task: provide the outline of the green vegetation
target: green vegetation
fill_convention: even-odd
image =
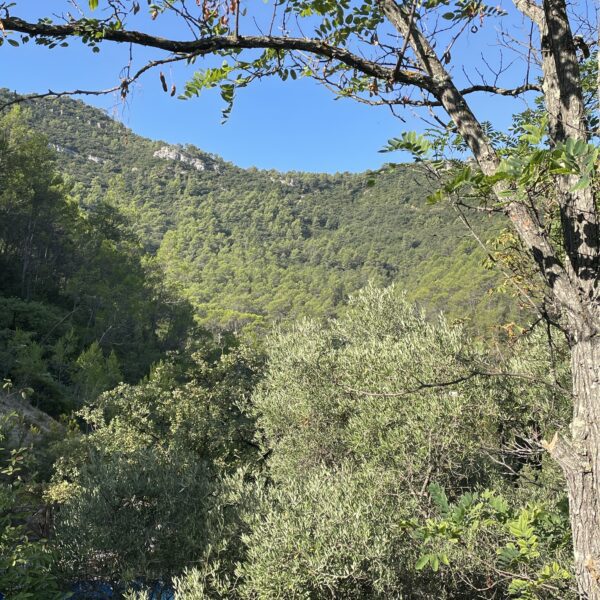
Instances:
[[[308,591],[313,597],[360,598],[471,598],[469,588],[485,588],[486,577],[496,582],[497,589],[506,592],[509,581],[497,581],[501,568],[491,566],[504,540],[496,517],[479,518],[482,531],[473,524],[478,516],[459,514],[479,535],[477,543],[451,539],[440,563],[424,570],[422,557],[436,550],[449,528],[429,520],[440,511],[427,491],[444,487],[446,496],[466,508],[465,491],[490,489],[510,494],[510,502],[545,502],[553,516],[564,496],[538,492],[526,482],[531,473],[520,472],[513,488],[508,480],[501,449],[510,447],[508,440],[528,435],[531,416],[536,413],[536,426],[544,433],[556,425],[557,409],[569,406],[564,396],[545,413],[543,374],[536,389],[500,431],[501,418],[519,385],[507,377],[490,378],[477,373],[498,372],[494,357],[473,343],[460,326],[452,326],[443,318],[430,323],[393,288],[382,291],[368,287],[352,300],[344,317],[326,327],[310,321],[297,325],[291,332],[271,337],[267,350],[270,360],[266,376],[253,397],[260,429],[270,450],[269,473],[274,483],[263,497],[263,509],[253,516],[247,559],[242,568],[247,598],[302,597]],[[546,560],[557,555],[564,565],[569,554],[566,514],[562,513],[563,546],[553,545],[554,539],[539,538],[551,547],[537,550]],[[512,361],[521,363],[523,376],[537,367],[520,356],[530,348],[514,348]],[[542,477],[553,483],[558,476],[553,466],[544,466]],[[547,364],[539,339],[535,354]],[[536,566],[527,564],[523,571],[524,576]]]
[[[481,267],[481,257],[447,208],[417,205],[417,194],[427,183],[422,173],[404,165],[379,175],[371,187],[364,176],[247,173],[212,158],[222,171],[209,173],[154,157],[153,143],[130,136],[141,150],[129,165],[143,164],[142,148],[147,147],[147,171],[137,182],[102,162],[91,181],[88,160],[54,151],[27,123],[59,122],[56,107],[98,115],[80,103],[60,102],[15,111],[2,118],[0,142],[0,370],[5,383],[2,412],[15,412],[4,431],[0,483],[0,590],[11,598],[58,598],[79,581],[103,581],[125,598],[150,597],[142,588],[161,582],[174,588],[177,600],[301,598],[574,599],[569,528],[563,487],[557,468],[541,454],[538,442],[569,422],[569,370],[565,342],[539,326],[520,338],[504,337],[500,348],[481,332],[511,315],[507,298],[488,294],[498,277]],[[106,118],[98,130],[125,131]],[[131,199],[147,195],[157,213]],[[399,180],[406,196],[392,201]],[[396,281],[415,282],[406,293]],[[69,169],[80,181],[56,173]],[[451,318],[436,313],[446,303]],[[225,174],[231,187],[218,189]]]
[[[190,324],[191,313],[185,302],[176,299],[160,285],[156,267],[144,253],[128,220],[109,202],[98,198],[83,210],[55,170],[54,154],[44,137],[27,129],[16,111],[0,120],[0,377],[12,380],[15,386],[33,388],[33,402],[56,416],[73,406],[80,405],[122,380],[137,381],[166,351],[176,349]]]
[[[479,2],[368,0],[276,0],[271,15],[236,0],[198,0],[196,8],[170,1],[89,1],[64,17],[41,12],[36,23],[14,15],[20,2],[0,1],[1,46],[34,43],[51,49],[79,40],[97,54],[108,43],[129,44],[130,60],[117,87],[124,101],[141,75],[181,60],[194,67],[181,99],[218,87],[228,118],[237,90],[268,77],[315,79],[337,95],[388,108],[429,109],[427,131],[401,133],[384,149],[411,151],[416,163],[361,176],[242,171],[192,147],[167,146],[134,137],[117,124],[74,102],[34,104],[27,123],[49,137],[29,132],[15,113],[3,119],[0,152],[0,245],[3,328],[1,363],[6,378],[2,406],[14,407],[21,420],[6,436],[0,483],[0,588],[18,598],[66,591],[79,579],[111,583],[113,595],[149,599],[163,582],[180,599],[354,598],[600,600],[600,251],[597,30],[586,2],[514,0],[508,12]],[[475,242],[457,238],[459,220],[481,236],[497,236],[486,262],[497,264],[538,316],[533,325],[493,289],[499,280],[480,268]],[[470,99],[481,92],[511,102],[531,92],[533,101],[503,132],[477,119]],[[35,504],[44,499],[53,518],[34,538]],[[494,19],[500,47],[495,62],[481,29]],[[134,66],[133,48],[151,49],[153,61]],[[66,183],[56,176],[48,143],[55,145]],[[33,445],[26,470],[20,470],[22,439]],[[28,398],[63,420],[61,424],[28,403]],[[471,53],[478,37],[486,50]],[[504,335],[488,335],[504,323]],[[156,37],[159,30],[179,38]]]
[[[39,505],[39,492],[33,480],[33,470],[37,461],[34,458],[30,439],[28,446],[23,443],[27,441],[18,435],[18,431],[24,431],[22,419],[15,413],[1,413],[0,418],[0,589],[7,598],[22,600],[30,598],[39,598],[43,600],[59,600],[63,595],[55,569],[57,555],[45,536],[44,510]],[[18,394],[6,382],[3,387],[4,396],[13,397]]]
[[[251,457],[236,478],[224,478],[227,492],[220,500],[232,510],[229,514],[214,510],[223,519],[221,545],[176,580],[177,599],[232,598],[465,598],[574,599],[568,519],[558,469],[535,452],[515,454],[515,440],[531,439],[533,430],[546,434],[568,418],[568,395],[548,396],[548,388],[557,385],[548,368],[552,361],[541,332],[519,341],[502,360],[471,341],[461,326],[448,324],[444,318],[429,323],[394,287],[381,291],[371,287],[355,296],[343,317],[326,325],[304,320],[287,333],[276,333],[267,341],[268,366],[247,410],[254,417],[263,460],[256,464]],[[534,380],[527,395],[520,395],[527,378]],[[482,375],[501,366],[507,375]]]
[[[409,297],[433,312],[443,309],[450,318],[473,320],[473,328],[483,333],[500,324],[517,319],[518,312],[509,298],[487,293],[501,282],[498,273],[484,268],[484,254],[451,207],[426,205],[425,198],[435,184],[415,165],[401,165],[377,175],[283,173],[241,169],[190,146],[168,146],[139,137],[98,110],[72,100],[32,102],[25,116],[30,126],[45,134],[56,149],[58,165],[73,183],[71,194],[86,212],[107,202],[128,220],[144,248],[154,255],[165,274],[166,286],[191,303],[198,323],[213,330],[267,329],[273,321],[292,320],[300,316],[334,316],[347,297],[370,282],[384,286],[396,281],[409,291]],[[474,216],[473,225],[484,238],[495,236],[499,229],[497,220]]]

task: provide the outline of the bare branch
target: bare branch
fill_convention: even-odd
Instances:
[[[59,91],[57,92],[50,90],[46,92],[21,95],[17,95],[12,99],[5,102],[0,105],[0,112],[12,106],[29,101],[48,98],[59,98],[68,96],[85,95],[99,96],[114,93],[120,90],[121,86],[119,85],[103,90],[88,90],[78,89],[67,91]]]
[[[415,387],[396,392],[379,392],[357,389],[343,386],[343,390],[348,393],[351,393],[367,397],[380,397],[385,398],[404,397],[413,394],[432,389],[439,389],[456,386],[476,378],[490,377],[497,378],[507,378],[518,379],[542,385],[551,389],[555,389],[561,393],[565,393],[565,390],[556,384],[552,383],[531,375],[521,373],[500,371],[473,370],[462,376],[457,377],[451,380],[435,382],[421,382],[417,380],[418,384]]]

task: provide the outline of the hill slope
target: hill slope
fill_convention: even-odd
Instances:
[[[104,197],[128,216],[145,247],[165,267],[167,282],[192,302],[202,325],[235,328],[305,315],[333,315],[345,297],[371,280],[383,286],[397,280],[411,297],[433,310],[442,308],[454,318],[474,318],[480,327],[508,319],[510,299],[488,294],[498,277],[481,266],[482,254],[449,206],[426,206],[424,199],[430,186],[414,166],[404,165],[376,177],[374,186],[367,185],[368,176],[351,174],[314,174],[241,169],[192,146],[175,146],[137,136],[102,112],[81,102],[67,99],[29,103],[26,117],[33,128],[45,134],[56,151],[60,169],[74,181],[73,193],[83,206],[93,206],[96,198]],[[499,225],[475,216],[474,225],[487,237]]]

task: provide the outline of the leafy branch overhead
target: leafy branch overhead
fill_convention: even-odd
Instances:
[[[519,131],[507,136],[489,130],[490,140],[495,136],[502,145],[498,148],[504,156],[493,174],[487,175],[473,164],[465,165],[463,161],[447,159],[451,153],[464,154],[464,142],[453,127],[430,129],[424,134],[405,132],[400,137],[390,139],[380,152],[392,152],[403,151],[409,153],[415,162],[424,163],[435,173],[440,188],[426,198],[430,204],[445,200],[472,198],[489,205],[495,186],[501,182],[508,187],[497,196],[496,208],[500,210],[517,195],[524,201],[533,195],[540,196],[555,176],[569,176],[573,177],[572,192],[587,189],[595,185],[599,166],[600,150],[597,145],[579,139],[569,138],[550,147],[544,147],[547,140],[548,124],[546,118],[542,117],[531,122],[522,124]]]
[[[439,81],[416,64],[407,49],[398,57],[399,49],[378,40],[389,37],[383,3],[372,0],[356,4],[347,0],[340,2],[275,2],[271,13],[265,8],[252,15],[238,2],[203,1],[199,3],[198,14],[177,2],[148,3],[149,18],[155,20],[168,13],[175,13],[183,20],[195,39],[187,40],[167,39],[129,28],[129,22],[141,11],[139,2],[102,3],[97,0],[89,0],[89,7],[96,17],[66,18],[62,24],[45,17],[37,23],[29,23],[11,15],[13,4],[0,4],[0,13],[5,31],[20,32],[24,42],[34,37],[36,42],[53,47],[58,43],[68,43],[69,37],[79,37],[97,53],[101,41],[124,42],[170,52],[172,60],[194,62],[199,57],[214,53],[228,56],[226,66],[221,70],[213,68],[197,73],[187,84],[183,99],[196,94],[202,89],[219,86],[229,107],[235,88],[244,87],[252,80],[274,75],[283,79],[303,77],[316,78],[342,96],[359,97],[366,101],[408,105],[439,105]],[[443,16],[454,24],[472,23],[473,32],[487,20],[504,14],[498,8],[461,0],[455,4],[436,2],[425,4],[420,20],[426,21],[427,13],[447,9]],[[506,88],[493,84],[469,85],[461,93],[492,92],[505,95],[515,95],[540,88],[537,84],[526,82],[516,88]],[[131,70],[119,85],[123,94],[147,70],[143,65],[137,71]],[[241,51],[263,49],[262,54],[241,60]],[[428,98],[418,99],[407,86],[414,86],[425,93]],[[306,28],[313,30],[313,37],[305,37]],[[9,34],[9,43],[19,43]]]

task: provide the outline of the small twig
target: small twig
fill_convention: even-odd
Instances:
[[[499,263],[499,261],[493,255],[475,231],[462,211],[457,203],[453,203],[453,207],[459,215],[459,217],[479,245],[484,251],[490,260],[496,265],[506,278],[507,280],[511,282],[518,291],[531,305],[537,314],[541,316],[539,307],[530,296],[514,279]]]
[[[237,0],[236,4],[235,25],[235,37],[239,39],[239,26],[240,8],[241,0]]]
[[[412,31],[416,9],[417,4],[417,0],[413,0],[409,17],[408,32],[404,39],[403,44],[398,55],[396,66],[393,73],[392,77],[392,81],[395,82],[399,76],[402,68],[402,62],[404,58],[405,53],[408,47]]]

